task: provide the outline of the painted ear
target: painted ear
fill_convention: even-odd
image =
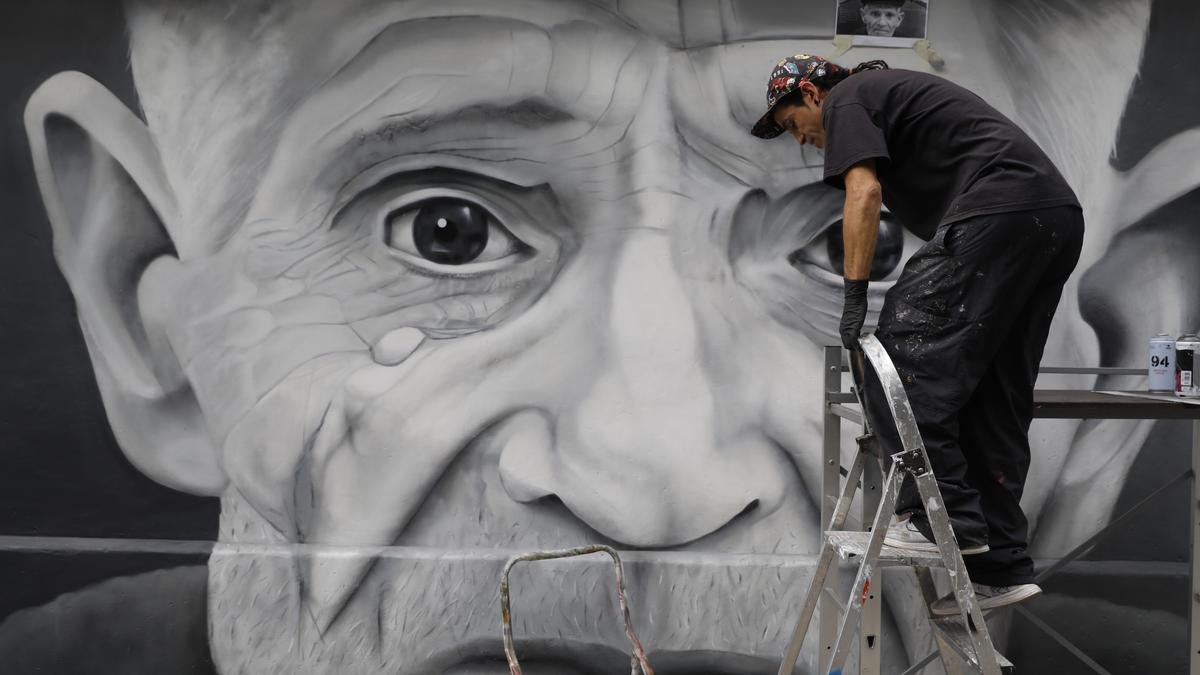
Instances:
[[[151,478],[172,488],[200,495],[218,495],[226,481],[196,399],[168,342],[163,318],[171,300],[179,298],[179,254],[175,246],[179,215],[158,152],[147,127],[98,82],[78,72],[64,72],[51,77],[34,92],[25,108],[25,122],[38,182],[52,228],[55,257],[76,301],[80,321],[113,432],[129,461]]]

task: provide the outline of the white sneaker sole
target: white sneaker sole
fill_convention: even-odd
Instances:
[[[1041,588],[1035,584],[1024,584],[1007,593],[986,598],[976,595],[977,603],[982,611],[994,609],[1021,602],[1041,593]],[[952,596],[946,596],[933,603],[930,607],[931,612],[936,616],[955,616],[959,614],[959,608]]]
[[[906,550],[931,553],[938,553],[939,551],[936,544],[928,542],[916,542],[900,541],[885,537],[884,544],[889,547]],[[972,555],[976,555],[988,552],[991,548],[986,544],[960,549],[961,555],[965,556]]]

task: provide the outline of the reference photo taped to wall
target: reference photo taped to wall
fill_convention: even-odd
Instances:
[[[853,45],[884,47],[911,47],[918,41],[926,38],[929,9],[929,0],[837,0],[836,31],[837,36],[851,36]]]

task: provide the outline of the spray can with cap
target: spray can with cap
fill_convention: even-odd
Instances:
[[[1188,333],[1176,339],[1175,348],[1175,393],[1177,397],[1186,398],[1200,398],[1200,378],[1197,378],[1197,364],[1196,354],[1200,349],[1200,337],[1193,333]]]

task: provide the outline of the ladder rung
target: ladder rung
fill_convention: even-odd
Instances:
[[[896,548],[884,545],[881,550],[877,566],[903,566],[946,567],[938,552],[922,552]],[[860,531],[825,531],[826,540],[840,557],[847,560],[855,558],[861,560],[865,555],[871,533]]]
[[[931,625],[961,657],[977,670],[979,668],[970,634],[959,617],[946,617],[931,619]],[[996,659],[1002,673],[1011,673],[1015,671],[1013,664],[998,651],[995,651]]]

